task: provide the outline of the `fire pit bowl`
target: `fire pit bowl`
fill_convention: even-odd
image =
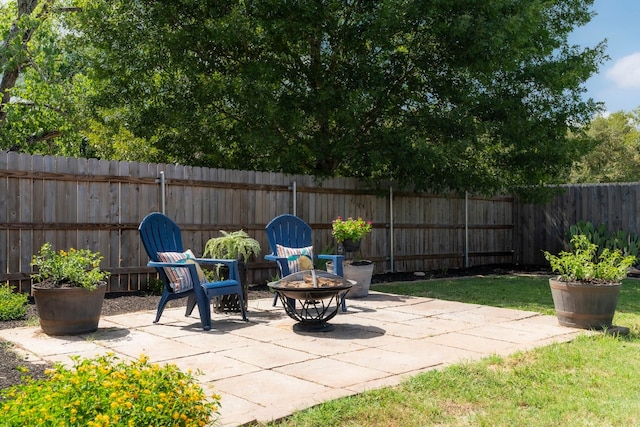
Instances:
[[[294,326],[294,330],[306,332],[327,332],[334,329],[333,325],[328,324],[327,321],[333,318],[338,312],[341,301],[341,295],[346,293],[355,283],[337,275],[320,270],[306,270],[297,272],[283,278],[276,282],[269,283],[270,287],[276,292],[285,309],[287,315],[299,322]]]

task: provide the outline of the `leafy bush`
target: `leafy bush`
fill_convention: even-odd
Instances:
[[[0,321],[15,320],[24,318],[26,314],[26,306],[28,297],[26,294],[14,292],[12,286],[11,288],[7,282],[6,284],[0,286]]]
[[[152,278],[148,280],[147,285],[147,293],[151,295],[162,295],[164,288],[164,282],[160,279],[156,278]]]
[[[550,262],[552,270],[559,273],[562,281],[582,281],[604,283],[618,282],[627,275],[627,271],[637,260],[635,256],[629,255],[624,256],[620,250],[612,250],[605,248],[598,256],[598,248],[596,244],[592,243],[586,235],[578,234],[571,238],[572,252],[561,251],[557,256],[544,251],[545,258]]]
[[[372,230],[372,222],[363,220],[360,216],[356,219],[351,217],[344,219],[339,216],[332,223],[332,234],[338,243],[342,242],[346,240],[351,240],[356,241],[360,240]]]
[[[625,255],[640,256],[640,236],[633,232],[627,232],[622,230],[615,232],[609,232],[605,224],[600,224],[597,228],[590,221],[580,221],[570,227],[566,234],[570,241],[576,235],[585,235],[591,243],[595,244],[598,248],[596,253],[601,254],[605,248],[611,251],[620,250]]]
[[[32,275],[33,279],[39,282],[46,280],[51,280],[56,287],[63,285],[80,286],[91,290],[96,288],[98,283],[109,277],[110,273],[100,270],[99,266],[103,257],[97,252],[93,252],[87,249],[77,250],[72,248],[67,251],[64,250],[54,251],[50,243],[45,243],[41,248],[38,254],[34,255],[32,259],[32,265],[38,267],[38,271]]]
[[[210,401],[206,401],[204,393],[191,374],[182,372],[174,365],[152,365],[144,355],[130,363],[117,362],[113,354],[92,359],[82,359],[78,356],[73,357],[74,365],[71,370],[60,364],[46,372],[47,378],[39,380],[28,379],[22,384],[0,391],[4,426],[108,426],[204,426],[211,422],[214,414],[218,414],[220,396],[214,395]]]

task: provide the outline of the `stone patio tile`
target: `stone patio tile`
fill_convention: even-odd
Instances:
[[[381,325],[388,335],[411,339],[420,339],[449,332],[465,329],[460,322],[445,319],[441,319],[437,317],[428,317],[426,318],[420,318],[414,321],[403,323],[392,323]]]
[[[221,396],[220,405],[220,416],[213,425],[225,427],[234,427],[243,425],[256,420],[255,414],[262,410],[262,406],[228,393],[222,394],[214,382],[209,382],[201,384],[206,395],[217,394]]]
[[[275,369],[276,371],[325,386],[342,388],[369,381],[380,379],[389,376],[388,372],[383,371],[350,363],[352,353],[344,355],[306,361],[301,363],[287,365],[287,366]],[[340,360],[336,360],[339,356]]]
[[[357,311],[387,308],[394,307],[398,307],[410,305],[416,302],[416,297],[404,296],[388,294],[377,292],[370,292],[366,298],[351,299],[347,299],[347,311]]]
[[[424,341],[440,345],[472,352],[476,354],[504,354],[508,351],[512,351],[514,347],[514,343],[506,341],[471,335],[464,333],[449,333],[428,338]]]
[[[418,300],[414,304],[402,306],[401,308],[393,308],[399,310],[400,310],[406,313],[414,313],[426,317],[444,314],[445,313],[456,313],[463,312],[475,309],[482,306],[475,304],[470,304],[451,301],[429,299],[431,300]]]
[[[389,374],[401,374],[410,371],[429,367],[434,364],[431,360],[416,352],[406,353],[400,353],[386,349],[378,348],[370,348],[362,350],[355,351],[347,355],[349,362],[361,366],[378,370],[383,371]],[[435,363],[443,363],[439,361]]]
[[[475,311],[475,312],[497,320],[498,319],[519,320],[524,319],[529,319],[535,317],[542,316],[537,312],[523,311],[505,308],[501,308],[489,306],[479,306]]]
[[[255,372],[261,369],[257,366],[245,363],[219,354],[211,353],[204,353],[191,356],[187,356],[175,359],[173,362],[183,370],[191,370],[196,377],[199,383],[204,383],[212,381],[218,381],[225,378],[233,377]],[[196,374],[199,370],[202,374]]]
[[[468,310],[455,312],[443,313],[436,315],[437,318],[467,323],[473,325],[496,324],[510,320],[511,319],[496,317],[489,311],[483,310],[479,307]]]
[[[267,343],[277,341],[291,337],[294,332],[292,331],[292,327],[295,322],[292,318],[288,320],[278,320],[268,324],[268,325],[254,325],[249,328],[238,329],[231,332],[232,334],[256,341]]]
[[[277,404],[267,406],[257,411],[254,415],[258,422],[265,423],[275,421],[290,415],[296,411],[305,409],[322,403],[330,400],[334,400],[342,397],[349,396],[353,394],[350,390],[344,389],[334,389],[326,388],[325,391],[316,393],[311,396],[306,396],[301,398],[297,401],[288,400]]]
[[[289,364],[301,362],[317,358],[318,356],[280,346],[272,343],[257,342],[247,347],[237,348],[217,352],[218,354],[256,366],[265,369],[271,369]]]
[[[214,383],[218,393],[234,395],[250,402],[259,403],[263,407],[276,406],[303,407],[299,402],[322,394],[329,389],[321,385],[271,370],[261,370],[243,375],[219,380]]]
[[[402,322],[409,323],[414,320],[418,319],[422,317],[420,314],[414,313],[409,313],[394,309],[380,309],[375,311],[367,311],[356,314],[354,317],[372,319],[379,322],[394,322],[398,323]]]
[[[174,339],[176,338],[188,336],[199,336],[203,335],[203,331],[199,323],[198,324],[192,323],[186,323],[183,321],[177,321],[170,323],[161,323],[144,326],[137,328],[138,331],[147,333],[161,337]]]
[[[2,330],[0,330],[0,338],[16,343],[39,357],[48,358],[54,355],[65,355],[92,352],[100,353],[104,349],[93,341],[87,341],[87,334],[75,336],[50,336],[46,334],[38,327],[24,327]],[[47,345],[42,345],[44,339]]]
[[[178,345],[172,340],[136,330],[132,330],[128,335],[118,340],[97,340],[95,341],[113,350],[131,357],[137,358],[143,354],[149,357],[151,362],[161,362],[176,358],[205,353],[203,349],[184,344]]]
[[[500,340],[511,343],[519,344],[523,344],[534,341],[538,341],[549,337],[549,332],[541,329],[539,330],[526,330],[511,328],[499,324],[497,325],[485,325],[470,329],[464,332],[465,335],[471,335],[479,337],[484,337],[490,339]],[[560,330],[556,335],[561,335]]]
[[[94,358],[107,355],[109,353],[114,353],[109,349],[103,347],[95,351],[91,351],[75,352],[72,354],[62,354],[52,355],[47,357],[47,361],[53,362],[57,362],[62,364],[68,368],[70,368],[74,365],[74,361],[73,361],[70,356],[78,356],[82,359],[94,359]],[[131,357],[121,354],[114,354],[119,362],[123,362],[136,360],[138,358]]]
[[[420,340],[406,340],[403,342],[399,342],[393,345],[379,348],[385,350],[397,353],[401,355],[411,355],[418,361],[413,365],[413,369],[418,370],[422,370],[430,368],[460,361],[476,359],[481,354],[479,350],[472,350],[444,345],[433,341],[429,338]]]
[[[280,346],[309,353],[320,356],[327,356],[345,353],[364,348],[361,344],[357,343],[350,339],[324,333],[322,334],[310,334],[306,335],[296,334],[292,332],[292,336],[272,342]]]
[[[239,349],[252,345],[255,341],[241,336],[219,331],[208,331],[208,332],[174,338],[175,342],[183,343],[201,349],[205,351],[214,353],[235,348]]]

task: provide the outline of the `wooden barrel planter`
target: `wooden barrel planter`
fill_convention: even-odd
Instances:
[[[616,283],[601,285],[597,285],[579,282],[565,282],[550,278],[549,282],[558,321],[560,325],[565,326],[586,329],[602,329],[611,327],[622,283]]]
[[[32,290],[42,330],[49,335],[74,335],[93,332],[97,330],[107,284],[99,284],[96,290],[90,290],[80,287],[57,288],[43,287],[34,284]]]

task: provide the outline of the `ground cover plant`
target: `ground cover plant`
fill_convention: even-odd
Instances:
[[[70,369],[59,363],[46,372],[46,379],[30,379],[23,383],[0,391],[0,406],[3,412],[2,426],[123,426],[204,426],[210,423],[218,413],[220,397],[215,395],[208,402],[201,387],[196,383],[193,374],[180,371],[175,365],[161,365],[150,363],[144,355],[132,362],[121,362],[111,354],[93,359],[83,359],[73,356],[74,366]]]
[[[603,333],[585,334],[570,343],[549,345],[526,352],[519,352],[507,357],[493,356],[478,362],[458,364],[418,375],[397,386],[370,391],[359,395],[328,402],[295,414],[271,425],[300,427],[332,425],[367,426],[507,426],[516,425],[539,426],[572,425],[640,425],[640,382],[636,373],[640,368],[640,358],[636,357],[640,349],[640,280],[627,278],[623,283],[614,324],[631,328],[628,336],[616,336]],[[553,314],[553,303],[546,276],[488,276],[483,277],[448,279],[374,285],[372,289],[389,293],[436,298]]]
[[[12,291],[14,290],[7,283],[0,285],[0,321],[15,320],[24,318],[26,315],[26,307],[28,298],[26,294],[22,294]]]

